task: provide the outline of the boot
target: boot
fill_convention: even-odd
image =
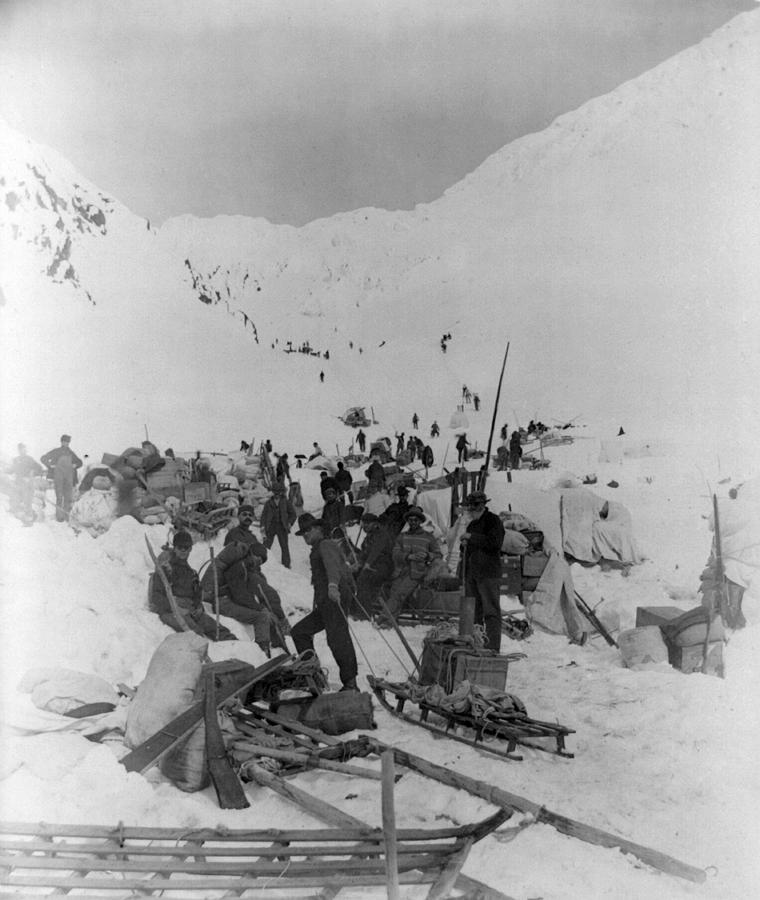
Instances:
[[[357,684],[356,678],[354,677],[345,682],[341,688],[339,692],[360,692]]]

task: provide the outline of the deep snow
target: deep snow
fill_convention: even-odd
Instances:
[[[756,597],[744,603],[751,624],[727,645],[727,677],[685,676],[664,665],[650,672],[623,669],[619,653],[596,638],[583,647],[570,645],[565,637],[539,634],[520,644],[505,639],[503,651],[524,650],[529,658],[510,667],[508,686],[537,718],[555,719],[577,730],[568,741],[576,759],[564,760],[529,750],[523,763],[505,762],[400,723],[378,709],[378,738],[542,803],[550,808],[709,869],[708,884],[700,887],[649,871],[619,854],[564,837],[547,826],[530,826],[508,846],[493,836],[475,847],[464,871],[518,898],[750,897],[758,874],[756,855],[760,786],[752,754],[760,731],[756,699],[760,675],[755,660],[760,612]],[[28,722],[30,700],[15,691],[20,678],[33,666],[63,666],[100,675],[112,683],[139,684],[153,650],[169,631],[145,607],[149,563],[143,533],[158,547],[167,529],[121,518],[102,538],[92,539],[50,519],[26,529],[2,510],[4,621],[13,625],[3,653],[4,723]],[[677,455],[598,463],[599,441],[580,437],[571,445],[546,450],[553,463],[549,470],[515,472],[515,482],[544,487],[569,474],[597,473],[599,493],[628,504],[645,561],[624,578],[619,572],[573,567],[580,591],[620,614],[622,627],[632,626],[637,605],[695,605],[699,573],[710,549],[708,476],[710,487],[723,495],[739,476],[717,485],[714,472],[696,468]],[[248,786],[252,807],[244,811],[218,810],[212,788],[193,796],[180,793],[153,771],[146,777],[124,773],[111,750],[73,734],[5,734],[0,802],[5,819],[114,824],[265,826],[313,824],[298,810],[261,788]],[[399,822],[408,825],[472,821],[490,809],[481,801],[407,773],[397,785],[396,808]],[[379,786],[332,774],[311,772],[297,777],[299,784],[358,817],[379,824]],[[394,636],[360,621],[352,624],[362,678],[369,672],[401,680],[409,663]],[[311,605],[306,546],[293,536],[293,570],[282,569],[276,549],[264,569],[294,621]],[[264,661],[257,647],[248,641],[212,647],[212,655]],[[494,511],[505,507],[509,490],[504,473],[492,473],[488,489]],[[318,508],[317,472],[298,471],[308,508]],[[322,639],[316,646],[336,683],[335,665]],[[197,544],[190,560],[197,567],[208,557],[208,546]],[[404,629],[417,651],[427,628]],[[605,487],[614,476],[620,488]]]

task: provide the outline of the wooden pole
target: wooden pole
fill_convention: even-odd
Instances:
[[[614,834],[569,818],[549,810],[541,804],[462,774],[444,768],[407,752],[394,748],[394,756],[396,763],[447,785],[464,790],[504,809],[518,810],[535,816],[537,822],[550,825],[562,833],[589,843],[610,848],[618,848],[623,853],[631,854],[649,866],[672,875],[701,884],[707,879],[705,870],[683,862],[657,850],[633,842]],[[378,753],[384,752],[389,747],[381,742],[370,739],[371,743]]]
[[[215,616],[215,628],[216,640],[219,641],[220,627],[220,605],[218,585],[218,579],[215,561],[215,552],[213,546],[210,549],[210,564],[212,569],[213,579],[214,602]]]
[[[395,808],[394,799],[394,758],[393,749],[388,749],[381,755],[382,793],[381,801],[382,807],[382,821],[385,845],[385,858],[388,900],[399,900],[400,896],[396,834]]]
[[[378,781],[382,780],[382,774],[373,770],[358,766],[322,758],[311,753],[307,749],[293,750],[263,746],[251,742],[237,740],[233,747],[257,757],[267,757],[303,766],[308,769],[317,768]]]
[[[492,420],[487,448],[485,465],[480,473],[479,486],[479,490],[485,490],[490,464],[492,445],[503,379],[509,351],[510,343],[507,342],[494,405]]]

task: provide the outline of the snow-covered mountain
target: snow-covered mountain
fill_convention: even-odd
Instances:
[[[1,176],[3,320],[3,419],[11,426],[8,441],[42,439],[73,428],[117,445],[130,443],[147,423],[160,440],[190,446],[195,439],[230,446],[242,435],[265,431],[272,404],[287,404],[301,431],[318,435],[326,420],[353,404],[372,405],[387,431],[406,427],[397,410],[447,421],[464,382],[476,389],[489,410],[505,342],[512,342],[501,418],[572,416],[665,427],[695,419],[702,432],[751,415],[759,370],[756,348],[758,334],[760,147],[760,12],[742,14],[699,45],[557,120],[547,130],[507,145],[438,200],[409,212],[362,209],[294,228],[242,217],[175,218],[155,229],[82,178],[62,158],[3,127]],[[439,342],[443,332],[453,334],[444,355]],[[306,341],[314,353],[287,353]]]

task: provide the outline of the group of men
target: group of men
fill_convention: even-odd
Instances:
[[[165,551],[159,561],[184,623],[178,620],[162,579],[154,576],[149,607],[167,624],[177,630],[187,627],[214,640],[232,640],[235,636],[205,612],[202,601],[211,602],[223,614],[254,628],[254,640],[268,653],[271,646],[286,649],[284,635],[290,634],[298,654],[314,650],[314,636],[322,631],[338,667],[342,690],[356,690],[357,661],[347,617],[374,618],[380,628],[392,627],[405,605],[442,562],[442,551],[436,537],[422,527],[426,517],[421,507],[409,504],[409,489],[403,485],[397,489],[397,500],[379,515],[365,511],[361,518],[364,540],[348,561],[346,551],[347,537],[343,528],[332,524],[330,508],[336,503],[333,486],[325,490],[325,504],[319,517],[307,512],[298,517],[298,534],[308,545],[314,608],[290,629],[278,594],[260,570],[275,537],[289,530],[295,519],[295,512],[283,505],[283,491],[276,485],[269,503],[273,509],[262,517],[263,544],[252,534],[253,507],[241,506],[237,525],[228,531],[222,551],[200,580],[188,563],[193,537],[182,530],[175,534],[171,551]],[[469,494],[463,505],[469,520],[461,538],[463,579],[466,594],[475,599],[475,622],[483,626],[489,649],[499,650],[501,639],[501,618],[499,592],[504,529],[500,518],[486,509],[488,499],[482,491]],[[285,561],[287,544],[280,543]]]
[[[17,446],[18,455],[12,460],[8,473],[14,476],[15,495],[12,504],[13,510],[21,519],[24,525],[31,525],[35,520],[33,504],[35,486],[34,479],[47,471],[47,476],[52,479],[55,492],[55,513],[57,521],[67,521],[73,502],[74,489],[78,479],[78,470],[84,463],[71,448],[71,435],[63,434],[60,439],[60,444],[42,456],[39,463],[27,453],[27,447],[21,443]]]

